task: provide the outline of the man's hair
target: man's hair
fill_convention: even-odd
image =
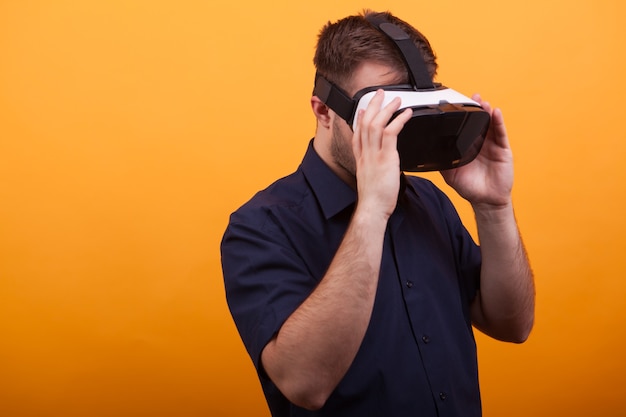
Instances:
[[[354,71],[364,62],[371,61],[388,65],[402,76],[401,82],[405,83],[409,82],[408,70],[400,52],[393,41],[371,24],[366,18],[373,17],[381,18],[402,28],[411,38],[421,52],[431,77],[436,75],[437,68],[436,57],[427,39],[416,29],[407,23],[388,12],[376,12],[369,10],[364,10],[361,14],[344,18],[334,23],[328,22],[319,33],[316,50],[313,61],[318,73],[345,90],[348,88]]]

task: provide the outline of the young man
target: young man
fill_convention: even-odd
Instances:
[[[514,217],[511,195],[513,176],[512,157],[501,112],[475,96],[493,119],[480,155],[468,165],[441,173],[447,182],[474,207],[481,248],[473,242],[446,196],[427,180],[401,174],[396,138],[412,113],[408,109],[389,122],[401,103],[397,99],[382,107],[384,92],[380,89],[367,108],[359,113],[354,131],[315,95],[310,99],[318,127],[299,169],[260,192],[232,215],[221,248],[227,300],[238,330],[255,365],[273,416],[481,416],[475,345],[472,325],[496,339],[520,343],[527,338],[534,320],[534,281]],[[407,83],[408,73],[401,56],[390,41],[365,18],[376,15],[405,29],[421,52],[433,78],[436,71],[435,57],[426,39],[415,29],[388,13],[367,12],[326,25],[320,33],[314,62],[319,73],[351,95],[365,87]]]

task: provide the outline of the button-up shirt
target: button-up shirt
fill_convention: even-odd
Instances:
[[[311,293],[323,277],[335,254],[348,227],[356,202],[356,192],[336,175],[317,155],[311,142],[302,163],[294,173],[281,179],[257,194],[233,214],[222,241],[222,262],[228,305],[243,342],[255,365],[272,415],[276,417],[291,416],[405,416],[473,417],[481,415],[475,342],[470,319],[469,307],[478,289],[481,258],[479,249],[461,222],[449,199],[429,181],[413,176],[403,176],[402,191],[396,208],[389,220],[384,240],[379,280],[370,323],[353,363],[323,407],[317,411],[308,411],[290,403],[266,375],[261,364],[261,352],[287,319]]]

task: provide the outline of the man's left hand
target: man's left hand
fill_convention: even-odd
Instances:
[[[482,100],[476,93],[472,98],[479,103],[491,115],[491,122],[484,142],[480,152],[475,160],[464,166],[454,169],[443,171],[441,173],[446,182],[474,206],[487,206],[500,207],[510,204],[513,181],[513,160],[502,112],[498,109],[493,110],[488,102]]]

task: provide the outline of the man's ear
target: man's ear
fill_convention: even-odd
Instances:
[[[319,125],[323,126],[325,128],[330,128],[331,124],[331,119],[330,108],[325,104],[316,96],[311,96],[311,106]]]

